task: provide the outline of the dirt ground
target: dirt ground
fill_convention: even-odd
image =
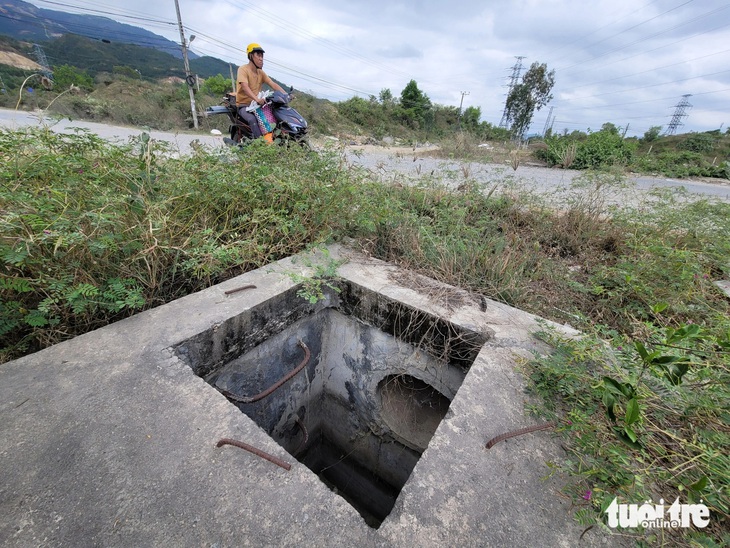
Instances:
[[[391,144],[364,144],[328,136],[311,138],[312,145],[316,148],[334,147],[336,148],[341,147],[346,150],[351,152],[365,154],[413,155],[429,151],[439,150],[439,146],[428,143],[414,146],[403,146]]]
[[[38,70],[42,68],[39,64],[23,56],[16,53],[5,51],[0,51],[0,64],[8,65],[25,70]]]

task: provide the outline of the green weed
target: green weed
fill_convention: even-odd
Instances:
[[[316,247],[309,250],[319,255],[319,259],[315,264],[312,260],[310,255],[303,258],[304,266],[312,270],[311,275],[305,275],[294,272],[287,272],[287,275],[296,283],[300,285],[297,295],[312,304],[314,304],[325,299],[325,288],[328,288],[336,293],[340,293],[341,289],[337,283],[338,277],[337,270],[344,262],[344,260],[334,260],[330,255],[329,249],[325,247]]]
[[[730,441],[728,407],[730,372],[730,323],[726,318],[724,324],[707,329],[691,324],[676,329],[647,326],[645,341],[635,340],[600,326],[585,338],[568,340],[546,331],[545,339],[557,349],[551,356],[530,362],[527,367],[535,391],[544,397],[548,410],[539,411],[558,419],[569,458],[555,466],[570,473],[578,482],[569,487],[567,493],[581,510],[584,521],[591,511],[594,523],[603,523],[605,509],[616,496],[624,502],[672,501],[679,497],[688,503],[705,502],[713,516],[710,527],[702,531],[672,531],[671,545],[691,545],[690,537],[720,540],[728,520],[730,501],[728,491],[730,460],[723,449]],[[645,540],[654,544],[651,530],[645,532]]]

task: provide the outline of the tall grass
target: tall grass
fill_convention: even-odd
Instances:
[[[180,159],[171,159],[162,145],[144,136],[126,146],[113,146],[86,132],[63,135],[41,130],[0,132],[0,255],[3,265],[0,272],[2,357],[6,359],[71,337],[147,307],[156,306],[239,273],[303,250],[307,245],[331,239],[360,224],[359,217],[368,213],[356,207],[358,188],[330,157],[254,143],[244,154],[205,151]]]

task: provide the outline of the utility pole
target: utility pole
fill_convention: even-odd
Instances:
[[[685,112],[686,109],[693,106],[687,101],[691,94],[685,94],[680,101],[675,107],[675,112],[664,134],[665,135],[673,135],[677,129],[684,125],[681,121],[681,117],[689,116]]]
[[[176,9],[180,35],[184,66],[186,77],[186,83],[188,87],[194,128],[198,130],[198,121],[196,111],[193,85],[195,85],[195,80],[191,73],[189,65],[186,40],[182,23],[178,0],[175,0]]]
[[[517,60],[512,68],[512,74],[510,78],[510,83],[508,89],[507,97],[508,97],[513,88],[516,86],[520,76],[522,68],[522,59],[526,58],[523,56],[516,56]],[[509,112],[508,114],[506,103],[499,126],[503,128],[509,129],[511,122]]]
[[[459,119],[458,117],[459,124],[459,128],[461,128],[462,109],[464,97],[465,95],[469,95],[469,91],[461,91],[461,100],[459,110]]]

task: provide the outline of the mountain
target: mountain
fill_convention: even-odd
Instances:
[[[92,76],[100,72],[113,72],[116,67],[126,67],[137,72],[144,78],[157,79],[171,76],[184,77],[181,48],[179,44],[134,25],[122,24],[105,17],[73,14],[40,8],[21,0],[0,0],[0,51],[10,52],[25,56],[26,60],[37,60],[32,49],[32,43],[41,44],[49,66],[69,65],[85,70]],[[204,79],[219,74],[227,77],[238,68],[214,57],[199,56],[188,50],[191,71]],[[8,59],[4,63],[11,63],[19,67],[18,63]]]
[[[0,34],[7,35],[16,39],[32,42],[44,42],[70,34],[80,35],[104,43],[117,43],[132,44],[155,49],[181,59],[182,53],[179,44],[156,34],[136,26],[120,23],[106,17],[65,13],[60,11],[39,8],[21,0],[0,0]],[[187,52],[190,61],[199,57],[192,52]]]
[[[74,34],[64,34],[63,36],[42,43],[44,52],[51,67],[63,65],[68,65],[84,69],[89,75],[94,76],[100,72],[113,72],[115,67],[124,66],[138,72],[143,78],[158,79],[170,76],[185,77],[184,68],[182,60],[162,51],[133,44],[113,41],[109,43],[94,40]]]
[[[182,60],[157,49],[117,42],[101,42],[74,34],[65,34],[58,38],[40,43],[48,64],[51,68],[66,65],[76,67],[85,71],[92,77],[101,72],[115,72],[121,67],[128,71],[137,72],[141,77],[154,80],[170,77],[184,78],[184,68]],[[30,65],[38,66],[32,61],[37,58],[35,48],[28,42],[22,42],[0,34],[0,65],[8,65],[28,69]],[[190,60],[191,71],[204,79],[221,73],[227,78],[231,71],[236,71],[237,67],[230,68],[228,63],[215,58],[205,56]]]

